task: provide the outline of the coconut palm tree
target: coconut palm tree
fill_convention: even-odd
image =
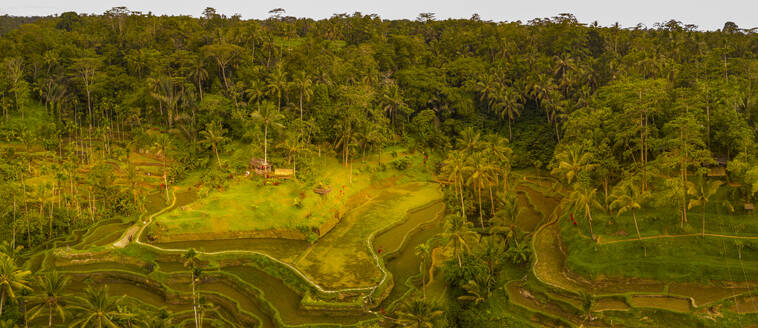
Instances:
[[[85,290],[84,297],[74,297],[74,305],[69,305],[68,308],[80,313],[80,318],[71,324],[71,327],[86,327],[94,325],[100,328],[104,326],[111,327],[119,327],[114,321],[119,315],[118,306],[125,297],[115,298],[108,295],[108,285],[98,287],[90,286]]]
[[[637,184],[626,183],[628,184],[623,184],[616,188],[612,194],[613,200],[610,205],[610,207],[617,210],[617,216],[627,211],[631,212],[633,219],[638,239],[641,240],[641,237],[636,216],[635,210],[640,209],[645,200],[650,196],[649,192],[643,191]]]
[[[313,94],[312,84],[313,84],[312,80],[308,77],[304,71],[301,71],[293,81],[299,92],[299,98],[300,120],[302,123],[303,119],[303,100],[308,101]],[[302,128],[300,133],[302,136]]]
[[[468,127],[461,132],[461,136],[457,140],[458,148],[462,150],[467,156],[472,154],[482,146],[481,134],[470,127]]]
[[[638,239],[641,243],[641,237],[636,216],[636,210],[640,209],[645,200],[651,195],[646,191],[642,191],[641,187],[635,184],[623,184],[616,188],[612,194],[613,200],[609,206],[613,209],[617,209],[617,216],[627,211],[630,211],[632,215]],[[643,253],[646,257],[646,249],[643,244]]]
[[[592,170],[598,165],[591,163],[591,155],[589,152],[585,152],[579,144],[571,144],[556,154],[555,157],[557,165],[550,173],[565,181],[567,185],[571,184],[573,180],[577,178],[581,172]]]
[[[197,257],[198,254],[194,248],[190,248],[183,256],[184,260],[184,266],[190,269],[191,277],[191,282],[193,301],[193,307],[194,317],[196,328],[199,328],[198,305],[198,295],[196,287],[196,279],[199,274],[199,271],[197,267],[199,264],[199,260]]]
[[[419,269],[422,276],[422,288],[423,298],[426,299],[426,290],[427,262],[431,256],[432,248],[429,244],[425,243],[420,243],[422,244],[417,245],[415,249],[415,255],[421,259],[420,263],[420,267]]]
[[[502,119],[508,119],[509,140],[512,140],[512,121],[521,114],[519,113],[523,108],[523,98],[520,93],[515,90],[514,88],[503,85],[495,91],[495,95],[492,106]]]
[[[443,311],[438,308],[440,307],[422,300],[414,299],[404,305],[402,310],[397,312],[398,316],[397,322],[401,327],[420,328],[433,328],[436,321],[443,315]]]
[[[478,197],[479,209],[480,224],[483,230],[484,229],[481,193],[482,188],[487,188],[493,181],[491,173],[494,169],[494,166],[490,164],[486,157],[482,153],[478,152],[473,155],[471,163],[463,170],[468,172],[468,177],[466,184],[474,187],[477,192]]]
[[[260,110],[261,101],[266,94],[266,85],[262,82],[258,80],[255,80],[251,82],[249,87],[245,91],[245,93],[248,97],[248,105],[254,101],[255,101],[257,106],[257,110]]]
[[[447,243],[447,246],[453,248],[456,257],[458,261],[459,267],[462,267],[461,252],[470,252],[470,249],[468,245],[469,240],[478,236],[475,232],[471,230],[472,224],[459,215],[452,214],[445,217],[444,230],[441,236]]]
[[[217,121],[213,121],[206,124],[206,129],[200,132],[200,133],[203,138],[200,142],[204,145],[209,146],[212,148],[216,157],[219,168],[220,170],[222,167],[219,156],[218,149],[219,145],[225,142],[227,139],[224,135],[226,132],[221,123]]]
[[[4,303],[7,297],[14,301],[16,298],[16,291],[31,290],[29,286],[28,277],[31,273],[30,271],[24,270],[18,267],[14,259],[4,253],[0,253],[0,317],[2,316]]]
[[[264,163],[268,163],[267,158],[268,140],[268,136],[269,128],[281,128],[285,126],[280,122],[284,119],[284,115],[269,102],[264,102],[262,107],[257,111],[253,112],[251,116],[253,120],[264,126]]]
[[[192,62],[191,71],[190,69],[189,76],[192,80],[193,79],[196,84],[198,90],[199,96],[200,101],[203,101],[203,91],[202,84],[208,77],[208,73],[205,67],[204,61],[198,58]]]
[[[573,186],[573,190],[567,199],[571,205],[571,207],[579,210],[583,210],[589,225],[590,233],[592,239],[596,241],[592,227],[592,222],[591,209],[594,207],[601,207],[600,203],[596,199],[596,195],[597,189],[581,183],[575,183]]]
[[[32,297],[32,303],[36,304],[30,311],[32,314],[29,319],[32,320],[42,313],[43,310],[47,310],[48,318],[48,326],[52,328],[54,312],[60,318],[61,322],[65,322],[65,315],[66,311],[65,307],[62,303],[63,297],[63,292],[71,278],[62,275],[56,271],[50,271],[41,276],[37,277],[37,283],[39,287],[38,294]]]
[[[467,165],[466,162],[466,158],[462,151],[454,151],[449,153],[448,158],[443,161],[442,173],[448,181],[453,181],[456,196],[460,196],[461,210],[461,214],[465,219],[466,215],[463,190],[464,178],[464,170]]]
[[[697,184],[689,184],[688,186],[687,193],[694,197],[688,201],[688,209],[698,206],[702,206],[702,237],[704,237],[705,227],[705,217],[706,207],[712,196],[716,194],[722,184],[722,181],[714,180],[708,181],[703,177],[701,176]]]
[[[277,145],[277,147],[287,152],[288,156],[288,163],[292,165],[293,171],[293,177],[296,177],[296,165],[297,161],[295,155],[300,152],[304,149],[304,147],[300,140],[294,134],[289,134],[289,136],[284,139],[284,141]]]
[[[277,110],[281,111],[281,98],[287,87],[287,78],[286,73],[283,69],[281,65],[277,65],[275,70],[269,76],[267,80],[267,94],[277,97]]]
[[[167,156],[168,158],[167,152],[173,147],[173,143],[169,135],[161,133],[156,136],[154,140],[154,144],[160,148],[163,160],[163,170],[164,184],[166,196],[166,203],[170,202],[169,201],[168,183],[167,177],[168,173],[167,168]]]

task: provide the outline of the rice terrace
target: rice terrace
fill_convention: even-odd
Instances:
[[[159,15],[115,7],[99,15],[68,11],[45,17],[0,16],[0,327],[358,327],[758,327],[758,143],[758,33],[731,22],[711,31],[673,19],[650,27],[588,24],[569,14],[521,22],[490,21],[479,17],[442,19],[427,11],[414,19],[383,19],[377,15],[339,14],[323,19],[292,17],[279,7],[262,19],[245,19],[206,8],[200,16]]]

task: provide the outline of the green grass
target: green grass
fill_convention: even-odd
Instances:
[[[638,210],[637,216],[642,237],[653,237],[661,235],[672,235],[695,234],[694,236],[683,236],[672,238],[656,238],[637,241],[631,214],[614,218],[598,213],[594,217],[593,226],[602,243],[597,245],[588,239],[588,224],[582,216],[575,214],[581,233],[565,218],[561,219],[561,235],[568,248],[567,266],[576,273],[590,277],[603,276],[614,276],[651,278],[663,281],[697,281],[706,282],[712,280],[739,281],[754,280],[758,272],[758,240],[726,238],[710,236],[703,238],[697,235],[701,232],[702,217],[695,211],[690,211],[689,222],[680,228],[678,210],[670,208]],[[709,211],[706,215],[706,233],[741,236],[758,236],[758,222],[749,215],[730,215]],[[614,240],[625,240],[621,242],[604,244]],[[644,257],[643,245],[648,252]]]
[[[161,216],[156,220],[162,229],[161,234],[167,236],[194,233],[216,233],[262,231],[274,229],[307,232],[333,218],[342,215],[346,209],[358,205],[360,197],[354,197],[374,184],[387,182],[391,177],[397,177],[396,183],[404,183],[426,179],[425,170],[414,166],[404,171],[398,171],[388,167],[382,171],[374,161],[363,163],[355,162],[352,169],[344,167],[335,159],[325,157],[314,167],[323,175],[316,181],[323,181],[331,187],[331,192],[324,197],[313,192],[313,187],[295,180],[285,181],[278,185],[264,185],[262,178],[254,175],[247,178],[238,177],[225,191],[212,191],[204,198],[173,210]]]

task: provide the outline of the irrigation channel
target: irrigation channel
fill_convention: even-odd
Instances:
[[[414,248],[441,231],[441,222],[445,208],[442,200],[436,200],[408,212],[405,220],[371,233],[366,243],[382,275],[380,282],[372,287],[329,289],[320,286],[295,266],[280,259],[293,257],[286,250],[301,249],[308,244],[303,241],[268,239],[246,239],[203,242],[199,245],[195,242],[163,244],[149,244],[141,234],[155,217],[189,201],[177,193],[176,187],[171,194],[171,204],[148,215],[132,226],[116,223],[101,226],[94,230],[100,235],[84,234],[72,250],[85,249],[87,245],[108,245],[105,252],[74,257],[67,260],[53,259],[57,270],[67,273],[73,277],[70,291],[80,291],[90,284],[104,284],[109,286],[112,295],[126,295],[129,299],[157,308],[162,308],[178,314],[186,325],[192,324],[192,302],[189,270],[183,264],[182,254],[190,248],[196,248],[201,260],[218,260],[218,267],[204,271],[198,285],[199,292],[211,305],[205,317],[224,326],[267,327],[326,325],[351,325],[380,317],[379,310],[397,304],[410,290],[411,278],[419,273],[420,260],[414,254]],[[155,254],[153,264],[141,263],[138,259],[128,264],[112,254],[132,243]],[[288,271],[307,286],[272,274],[249,258],[265,258],[276,270]],[[306,299],[314,294],[335,295],[336,308],[307,304]],[[355,305],[379,293],[381,303],[371,309]],[[382,245],[387,251],[378,253],[376,245]],[[349,306],[340,305],[344,300]]]

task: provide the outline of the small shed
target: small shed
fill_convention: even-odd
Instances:
[[[274,174],[273,174],[275,178],[286,179],[288,179],[294,176],[294,170],[292,169],[291,169],[278,168],[274,169]]]
[[[272,167],[271,167],[270,163],[269,163],[263,159],[259,158],[252,158],[249,163],[249,167],[254,170],[256,174],[261,175],[265,175],[270,172]]]
[[[754,204],[752,203],[744,203],[744,208],[747,212],[748,211],[752,212],[754,209]]]
[[[717,167],[712,167],[709,171],[707,175],[709,177],[725,177],[726,175],[726,171],[725,167],[719,166],[715,166]]]

